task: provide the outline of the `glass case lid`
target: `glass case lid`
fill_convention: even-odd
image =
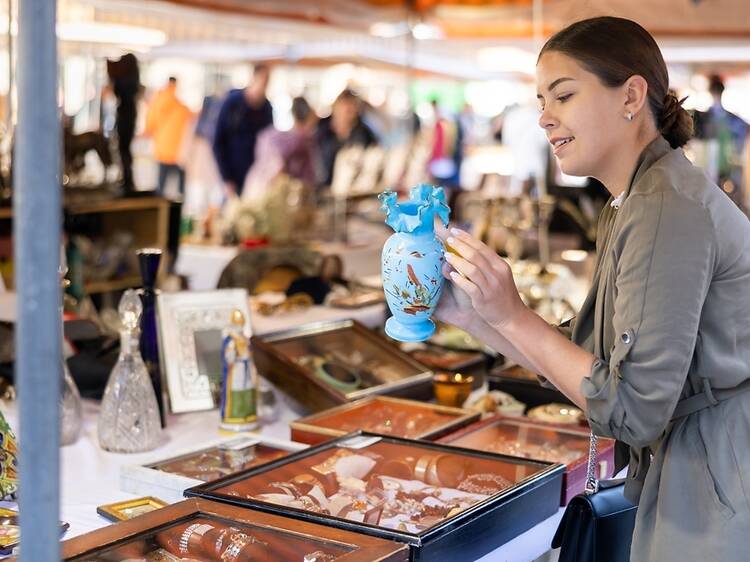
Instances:
[[[464,515],[493,499],[518,490],[519,486],[530,481],[555,468],[546,463],[477,452],[418,441],[359,433],[325,443],[256,469],[189,490],[188,494],[229,501],[238,505],[275,506],[274,511],[282,513],[292,510],[326,518],[332,518],[417,536],[453,519]]]

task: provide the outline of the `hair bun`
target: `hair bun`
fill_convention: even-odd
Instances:
[[[662,110],[659,129],[672,148],[677,148],[683,146],[691,137],[693,133],[693,121],[691,117],[682,105],[686,98],[678,100],[675,95],[668,93],[665,97]]]

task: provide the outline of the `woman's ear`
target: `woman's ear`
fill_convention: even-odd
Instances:
[[[641,75],[632,75],[623,85],[626,97],[624,107],[625,114],[632,113],[634,116],[639,114],[646,104],[648,99],[648,83]]]

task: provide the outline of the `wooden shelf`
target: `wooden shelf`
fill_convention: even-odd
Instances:
[[[129,288],[140,287],[142,284],[142,279],[138,276],[130,276],[117,279],[101,281],[95,281],[84,283],[84,289],[87,294],[94,294],[112,291],[124,290]]]
[[[115,233],[123,231],[133,234],[133,248],[156,248],[166,251],[167,245],[170,201],[160,197],[139,197],[87,202],[79,200],[75,203],[69,201],[65,206],[66,213],[70,215],[98,215],[97,220],[100,225],[98,235],[105,239]],[[84,284],[85,293],[93,294],[126,289],[140,286],[142,280],[136,274],[105,281],[92,281]],[[13,221],[13,208],[0,208],[0,221]],[[162,260],[163,267],[167,260]]]

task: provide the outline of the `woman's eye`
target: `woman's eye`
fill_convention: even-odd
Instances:
[[[566,102],[569,98],[571,98],[573,94],[571,93],[569,94],[565,94],[558,97],[557,96],[557,101],[561,102],[562,103]]]

